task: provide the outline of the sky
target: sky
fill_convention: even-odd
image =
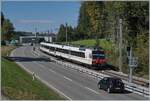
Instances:
[[[20,31],[35,32],[36,30],[39,32],[47,32],[48,30],[53,32],[57,32],[61,23],[62,24],[68,23],[67,24],[72,26],[75,27],[77,26],[78,16],[79,16],[80,2],[78,1],[19,1],[3,1],[1,5],[2,5],[2,11],[5,17],[6,18],[7,18],[12,22],[14,26],[16,31]]]

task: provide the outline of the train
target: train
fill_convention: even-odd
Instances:
[[[68,45],[59,44],[55,43],[51,43],[41,42],[40,45],[40,49],[39,47],[40,51],[41,51],[50,55],[57,56],[55,57],[60,57],[74,62],[82,64],[93,69],[98,69],[105,65],[107,61],[106,57],[105,59],[105,54],[103,49],[101,48],[97,49],[99,48],[91,48],[79,47]]]

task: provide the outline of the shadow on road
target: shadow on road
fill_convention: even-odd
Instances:
[[[112,92],[112,94],[129,94],[133,92],[126,90],[122,91],[124,92],[122,92],[117,91],[119,92],[115,91],[117,92]]]
[[[5,57],[5,59],[7,59],[11,61],[20,62],[29,62],[36,61],[40,61],[43,62],[41,61],[48,62],[53,62],[50,58],[42,57],[37,58],[31,57]]]
[[[118,71],[119,70],[118,67],[108,64],[105,64],[105,65],[97,69],[100,70],[111,70]]]

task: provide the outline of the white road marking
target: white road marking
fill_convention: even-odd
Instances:
[[[71,81],[73,80],[67,77],[65,75],[64,78],[70,81]]]
[[[54,90],[60,94],[66,97],[67,99],[72,100],[72,99],[59,90],[46,81],[42,79],[37,75],[36,76],[37,80],[38,79],[46,85],[50,87],[50,88]],[[22,64],[18,62],[17,62],[22,68],[31,74],[33,73]]]
[[[49,85],[51,84],[37,76],[37,78],[43,82],[45,84],[60,94],[64,96],[70,100],[72,100],[72,99],[59,90],[54,87],[55,86]]]
[[[54,73],[57,73],[51,69],[48,70]]]
[[[88,87],[84,87],[87,89],[97,94],[100,94],[98,92]]]

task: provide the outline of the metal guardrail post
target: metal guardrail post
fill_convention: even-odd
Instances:
[[[35,78],[35,73],[33,71],[32,75],[32,79],[34,82]]]

